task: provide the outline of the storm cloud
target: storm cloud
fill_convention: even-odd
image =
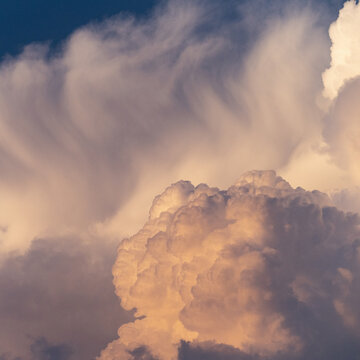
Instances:
[[[352,0],[345,2],[336,20],[325,3],[304,5],[301,1],[169,1],[161,2],[147,18],[137,19],[124,14],[78,29],[54,51],[45,44],[29,44],[19,56],[5,59],[0,65],[0,359],[42,360],[93,359],[104,349],[100,359],[272,359],[355,359],[359,351],[359,288],[358,249],[360,200],[359,135],[359,4]],[[271,171],[249,173],[231,187],[235,178],[249,169],[276,169],[291,185]],[[110,273],[119,243],[119,250],[113,270],[116,298]]]

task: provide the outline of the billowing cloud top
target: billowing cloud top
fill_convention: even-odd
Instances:
[[[315,351],[330,359],[334,346],[343,347],[353,336],[357,338],[360,330],[360,318],[357,304],[360,299],[360,242],[359,219],[357,215],[344,213],[331,206],[331,200],[324,194],[316,191],[308,192],[300,188],[294,189],[272,171],[253,171],[243,175],[238,182],[225,191],[202,184],[195,187],[189,182],[181,181],[170,186],[154,200],[148,221],[137,234],[121,243],[113,270],[116,292],[124,309],[136,309],[137,321],[119,327],[119,339],[110,344],[102,353],[100,360],[135,359],[138,349],[147,349],[149,358],[169,360],[178,358],[178,350],[181,340],[205,348],[217,345],[228,345],[243,354],[269,358],[282,355],[292,358]],[[335,338],[339,332],[349,332],[345,340]],[[316,353],[310,359],[321,358]]]
[[[345,1],[343,10],[340,10],[338,19],[330,26],[329,34],[332,41],[331,54],[331,66],[323,75],[324,87],[324,95],[330,99],[334,99],[346,82],[360,76],[360,7],[355,0]]]

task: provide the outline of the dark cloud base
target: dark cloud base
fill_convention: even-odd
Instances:
[[[211,162],[220,179],[234,176],[225,169],[256,167],[280,168],[288,162],[303,139],[314,134],[313,123],[322,123],[313,99],[322,89],[320,73],[328,62],[325,30],[333,13],[313,15],[311,11],[295,12],[300,1],[290,1],[289,9],[283,7],[284,1],[226,1],[229,6],[217,1],[197,2],[173,1],[143,23],[121,18],[79,30],[56,54],[40,46],[29,46],[22,55],[1,64],[1,122],[8,131],[2,136],[9,139],[0,145],[3,193],[16,200],[4,210],[3,242],[17,240],[16,228],[21,229],[29,241],[45,231],[52,234],[52,238],[33,241],[25,255],[13,254],[0,260],[0,360],[92,360],[115,337],[118,326],[133,320],[133,314],[122,309],[113,293],[111,269],[116,253],[116,243],[81,235],[65,238],[56,237],[64,228],[85,229],[112,216],[135,193],[137,180],[149,172],[147,162],[169,172],[181,165],[183,158],[193,160],[201,168],[202,163]],[[214,266],[214,274],[233,273],[235,278],[227,278],[229,295],[240,281],[254,293],[265,289],[276,295],[266,301],[258,297],[259,308],[264,319],[272,319],[270,314],[280,314],[284,320],[284,328],[301,339],[305,347],[294,355],[273,354],[266,360],[358,360],[360,352],[359,335],[359,266],[354,254],[360,249],[357,233],[358,219],[323,204],[280,200],[276,197],[265,200],[259,197],[253,201],[253,206],[264,207],[270,252],[255,243],[227,248]],[[248,354],[227,345],[181,341],[178,351],[178,359],[220,359],[259,360],[250,347]],[[179,319],[190,329],[205,331],[206,323],[218,325],[218,320],[212,311],[200,320],[194,318],[206,309],[212,288],[204,275],[195,289],[198,295],[193,303],[189,304]],[[221,226],[218,215],[206,218],[216,208],[199,204],[179,219],[187,229],[192,227],[191,221],[195,216],[212,226]],[[251,250],[267,270],[254,267],[242,272],[233,264]],[[135,360],[155,360],[150,350],[141,341],[125,353]],[[19,196],[20,188],[27,189],[32,182],[34,199],[40,215]],[[203,111],[212,103],[218,103],[228,111],[213,118],[213,111]],[[180,231],[177,237],[168,236],[174,251],[184,245]],[[256,340],[266,347],[264,339],[271,331],[263,326]],[[225,282],[220,281],[215,298],[221,306]],[[196,228],[190,231],[187,252],[195,243]],[[151,244],[163,246],[161,231]],[[259,103],[264,106],[267,121],[258,113]],[[164,180],[161,171],[152,180],[159,183]],[[223,328],[232,327],[233,318],[229,311],[229,323]],[[253,310],[239,305],[239,313]],[[254,133],[243,131],[251,123]],[[177,353],[178,338],[174,343],[174,358]],[[265,157],[259,149],[269,150]],[[157,247],[150,249],[156,257]],[[211,95],[202,94],[210,88]]]
[[[53,345],[49,344],[47,340],[43,337],[35,341],[31,346],[31,350],[32,356],[34,360],[69,360],[73,352],[69,346],[63,344],[57,345]]]
[[[189,342],[182,341],[179,350],[178,359],[181,360],[254,360],[258,359],[250,355],[246,354],[239,350],[227,345],[207,343],[203,344],[192,344]]]
[[[0,274],[0,360],[7,360],[66,360],[94,359],[102,348],[115,337],[119,324],[132,320],[132,314],[121,309],[118,298],[114,295],[111,273],[111,268],[116,252],[116,243],[104,242],[97,239],[84,240],[77,238],[68,238],[64,239],[46,239],[34,241],[28,251],[23,255],[12,255],[1,262]]]

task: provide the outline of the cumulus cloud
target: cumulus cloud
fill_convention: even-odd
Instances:
[[[340,11],[337,20],[330,26],[329,33],[332,42],[331,51],[331,61],[330,68],[325,71],[323,75],[324,89],[324,95],[331,99],[336,98],[339,92],[348,81],[357,77],[360,75],[360,6],[356,0],[350,0],[345,2],[343,7]]]
[[[352,187],[351,188],[341,189],[335,189],[329,194],[334,204],[339,208],[345,211],[350,211],[356,213],[360,213],[360,187]]]
[[[357,215],[344,213],[336,209],[327,195],[316,191],[308,192],[300,188],[294,189],[272,171],[245,173],[235,184],[225,191],[202,184],[195,187],[190,183],[182,181],[172,185],[154,200],[148,221],[138,233],[121,243],[113,270],[115,288],[123,307],[128,310],[136,309],[137,320],[119,328],[119,339],[110,344],[102,353],[100,360],[132,359],[130,352],[144,345],[156,359],[183,359],[190,343],[195,354],[198,348],[211,353],[222,352],[221,346],[228,350],[230,358],[244,359],[253,357],[275,358],[283,356],[287,358],[309,358],[308,354],[313,352],[311,359],[332,358],[334,349],[341,354],[354,339],[359,343],[360,320],[357,303],[360,299],[359,253],[360,220]],[[211,344],[201,347],[203,342]]]
[[[358,186],[360,178],[360,169],[358,160],[360,155],[360,149],[358,139],[360,135],[360,128],[358,118],[359,108],[358,99],[360,92],[360,46],[359,48],[360,5],[354,1],[347,1],[339,13],[339,17],[330,27],[329,34],[332,41],[331,54],[331,67],[323,73],[324,87],[324,94],[333,100],[325,117],[325,122],[323,132],[324,138],[328,146],[328,150],[337,166],[345,171],[345,175],[348,179],[348,183],[354,186]],[[360,209],[360,201],[354,208]],[[357,194],[354,199],[359,196]],[[354,209],[353,205],[350,209]]]
[[[358,137],[360,134],[360,128],[357,114],[359,113],[359,105],[357,100],[360,93],[360,80],[358,79],[347,84],[336,100],[326,118],[327,122],[324,131],[324,136],[327,142],[331,154],[334,160],[339,166],[345,170],[352,183],[357,185],[360,179],[360,168],[358,160],[360,155],[360,151]]]

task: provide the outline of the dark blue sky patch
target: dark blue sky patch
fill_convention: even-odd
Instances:
[[[47,0],[2,0],[0,7],[0,58],[7,54],[12,55],[16,55],[28,44],[34,42],[51,42],[53,45],[66,38],[77,28],[83,26],[92,21],[100,21],[106,18],[122,12],[141,17],[147,15],[159,0],[143,0],[139,1],[129,0],[55,0],[51,1]]]
[[[126,14],[138,17],[143,17],[149,15],[158,4],[167,1],[165,0],[55,0],[51,1],[47,0],[2,0],[0,6],[0,59],[7,55],[13,56],[19,54],[26,45],[35,42],[48,42],[51,46],[55,46],[60,42],[68,37],[74,30],[91,22],[96,21],[100,21],[120,13]],[[242,0],[205,0],[216,6],[227,8],[229,16],[227,20],[231,19],[232,8],[240,3],[247,1]],[[330,8],[335,18],[339,8],[342,6],[343,0],[326,0],[322,2]]]
[[[129,351],[129,354],[132,356],[133,360],[160,360],[158,359],[153,357],[151,353],[149,351],[145,346],[141,346],[131,351]]]

